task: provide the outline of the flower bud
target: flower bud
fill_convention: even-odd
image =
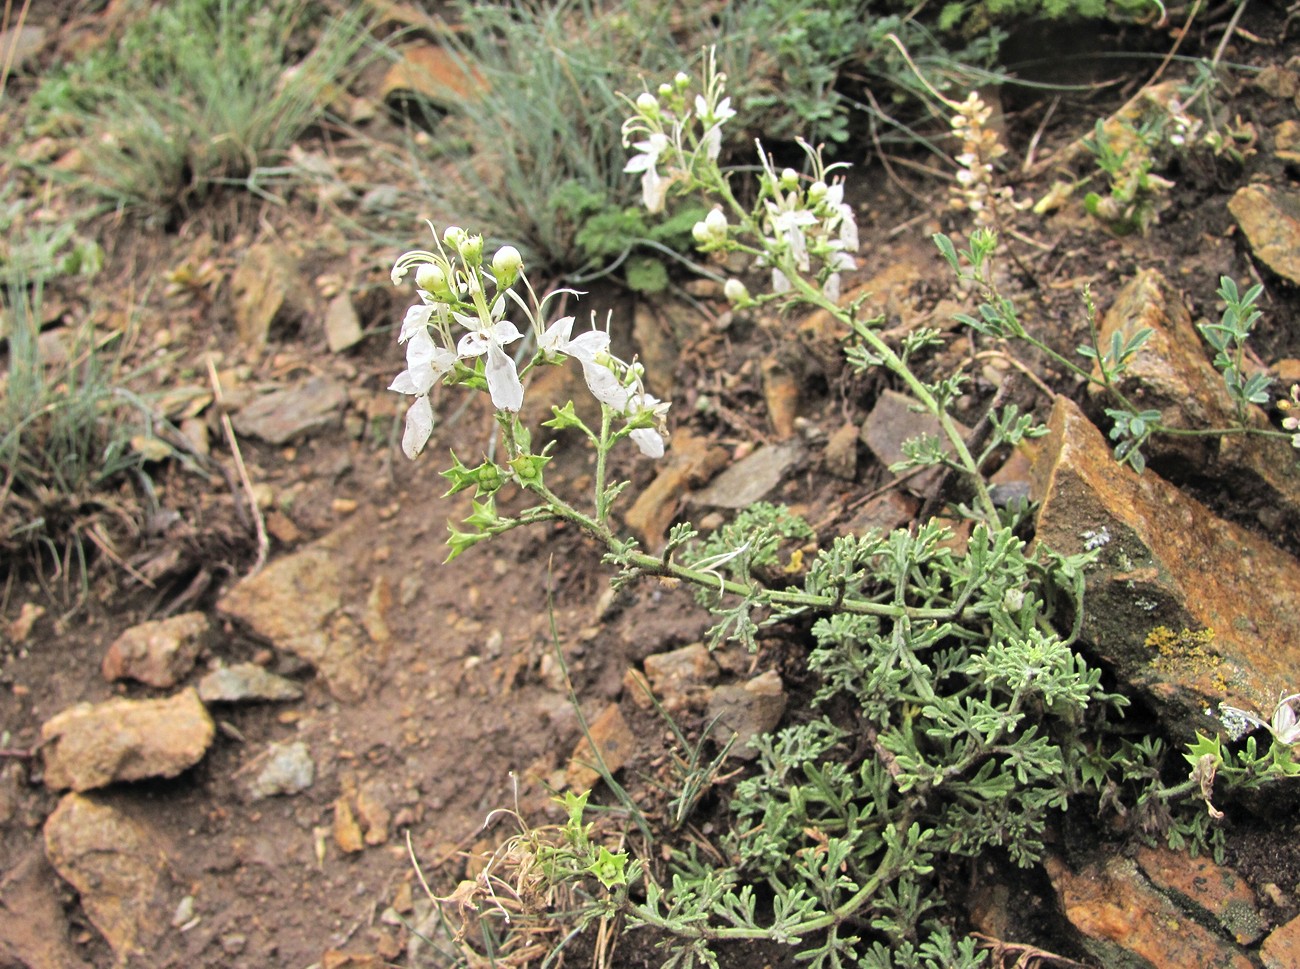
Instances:
[[[797,187],[799,182],[799,175],[793,168],[786,168],[781,172],[779,183],[782,188],[789,190]]]
[[[709,244],[712,240],[710,229],[706,222],[701,221],[694,224],[692,228],[692,237],[699,245],[703,246]]]
[[[476,267],[482,264],[484,240],[481,234],[466,236],[459,248],[460,254],[469,266]]]
[[[458,226],[448,225],[444,231],[442,239],[443,243],[459,254],[462,246],[467,236],[466,230]]]
[[[684,90],[689,87],[691,81],[689,76],[684,72],[679,71],[674,78],[674,83],[679,90]]]
[[[740,303],[749,300],[749,295],[746,286],[738,279],[732,278],[727,280],[724,286],[724,295],[728,301],[734,304]]]
[[[648,91],[643,91],[636,99],[635,105],[637,109],[642,115],[650,118],[657,117],[659,113],[659,106],[658,99]]]
[[[417,287],[437,299],[445,300],[452,295],[445,271],[440,265],[433,263],[423,263],[417,270],[415,279]]]
[[[825,182],[819,180],[813,183],[809,188],[807,192],[807,199],[810,205],[815,205],[824,199],[828,193],[829,189]]]
[[[493,257],[492,268],[499,289],[506,289],[517,279],[522,268],[522,258],[520,253],[515,247],[506,245],[500,248]]]
[[[657,90],[660,97],[668,98],[674,94],[674,89],[669,83],[663,82],[658,86]]]
[[[706,216],[704,222],[714,236],[720,239],[725,239],[728,227],[728,221],[724,212],[720,209],[714,207]]]

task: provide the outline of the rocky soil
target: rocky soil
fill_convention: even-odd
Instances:
[[[511,533],[443,564],[445,524],[469,511],[463,496],[444,498],[440,454],[479,454],[490,444],[490,415],[448,394],[436,405],[445,418],[421,460],[408,464],[396,447],[404,401],[385,389],[401,365],[394,332],[408,297],[386,279],[395,251],[339,228],[365,218],[365,191],[400,179],[338,132],[295,149],[331,169],[330,191],[298,192],[285,207],[226,197],[169,232],[106,220],[99,228],[109,266],[94,283],[50,286],[43,339],[56,348],[84,318],[137,320],[133,348],[185,442],[149,468],[154,491],[144,526],[104,538],[86,599],[70,604],[57,578],[8,565],[0,653],[0,966],[45,969],[104,966],[363,969],[451,965],[453,945],[423,885],[443,894],[516,829],[508,810],[538,825],[559,819],[550,792],[600,785],[587,763],[593,741],[624,784],[653,810],[675,744],[638,684],[646,683],[692,739],[712,720],[740,739],[728,768],[745,771],[744,739],[778,724],[810,694],[795,633],[755,654],[702,649],[708,617],[687,592],[648,581],[614,596],[598,554],[563,527]],[[864,252],[851,287],[896,335],[929,324],[949,334],[934,372],[970,365],[977,377],[969,415],[998,387],[1046,420],[1051,433],[997,470],[998,486],[1040,502],[1036,537],[1062,552],[1101,549],[1088,583],[1083,635],[1094,657],[1136,702],[1134,716],[1177,743],[1219,726],[1205,711],[1224,698],[1254,710],[1300,688],[1300,478],[1292,449],[1229,438],[1153,444],[1143,476],[1114,463],[1099,406],[1080,385],[1029,358],[1026,377],[999,347],[977,345],[951,321],[972,306],[927,239],[932,231],[965,231],[941,181],[868,163],[853,170]],[[909,525],[938,485],[935,476],[896,479],[886,467],[925,425],[883,381],[851,373],[829,320],[733,315],[713,284],[693,281],[682,296],[639,302],[613,288],[584,297],[582,307],[614,310],[616,337],[645,361],[654,392],[673,401],[673,440],[660,463],[623,456],[625,526],[652,548],[679,519],[713,528],[758,499],[794,504],[820,535]],[[1073,202],[1045,217],[1022,213],[1008,277],[1032,329],[1066,353],[1088,337],[1078,292],[1087,283],[1102,310],[1101,337],[1147,325],[1157,332],[1127,388],[1175,425],[1206,426],[1231,409],[1193,324],[1216,313],[1218,276],[1265,283],[1255,362],[1290,384],[1300,376],[1300,64],[1288,57],[1283,13],[1250,7],[1225,51],[1238,64],[1227,108],[1258,135],[1246,162],[1168,173],[1177,184],[1149,235],[1111,236]],[[1026,875],[980,865],[970,871],[969,928],[991,940],[997,965],[1300,967],[1300,832],[1294,786],[1231,809],[1228,864],[1147,847],[1122,836],[1094,851],[1064,822],[1047,865]],[[1017,195],[1040,198],[1094,117],[1115,111],[1125,99],[1103,89],[1058,110],[1014,179]],[[37,17],[10,90],[22,91],[68,38]],[[1006,137],[1026,154],[1047,106],[1017,95],[1007,100]],[[593,469],[583,451],[561,440],[553,488],[589,488]],[[376,76],[367,92],[378,134],[394,79]],[[631,942],[618,965],[659,965]],[[425,212],[411,212],[409,247],[421,242]],[[1176,632],[1160,651],[1148,641],[1159,626]],[[1214,629],[1213,647],[1177,631]]]

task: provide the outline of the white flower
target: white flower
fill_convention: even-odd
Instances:
[[[777,205],[768,199],[766,203],[771,229],[778,241],[784,241],[789,247],[792,259],[800,269],[807,270],[809,262],[804,226],[817,225],[819,220],[815,214],[809,210]]]
[[[455,314],[455,319],[471,331],[460,338],[456,352],[460,358],[486,356],[485,375],[493,405],[499,410],[517,412],[522,408],[523,389],[513,360],[502,347],[521,338],[522,334],[512,322],[504,319],[487,325],[478,318]]]
[[[659,428],[667,411],[671,405],[656,398],[641,389],[631,393],[625,406],[625,414],[631,420],[648,413],[654,416],[656,427],[646,427],[634,429],[629,433],[629,437],[637,446],[643,455],[655,459],[662,457],[664,453],[664,436]]]
[[[416,306],[408,311],[401,340],[407,343],[407,369],[398,375],[390,386],[390,390],[417,397],[407,412],[402,447],[407,457],[413,459],[422,451],[432,432],[434,420],[428,393],[436,381],[452,369],[458,360],[455,353],[435,343],[424,324],[419,322],[420,315],[417,311],[429,308]]]
[[[617,376],[602,360],[610,342],[609,334],[596,328],[571,339],[574,317],[570,316],[555,321],[538,340],[538,346],[547,360],[554,360],[560,355],[571,356],[579,360],[584,372],[584,378],[589,388],[598,401],[617,407],[621,406],[626,398]]]
[[[697,95],[695,101],[696,113],[707,127],[701,136],[700,143],[709,161],[717,160],[721,149],[721,128],[726,121],[735,116],[736,112],[730,106],[730,97],[723,98],[712,111],[703,95]]]
[[[625,166],[624,171],[629,173],[642,172],[643,201],[650,213],[657,213],[663,210],[667,192],[670,182],[662,177],[658,171],[658,167],[660,155],[669,148],[670,141],[664,133],[656,132],[650,134],[647,140],[635,143],[633,147],[642,153],[632,157]]]
[[[1261,727],[1267,729],[1277,743],[1290,746],[1300,743],[1300,719],[1293,704],[1300,699],[1300,692],[1281,699],[1274,710],[1271,722],[1267,722],[1259,717],[1237,708],[1226,705],[1220,705],[1221,716],[1226,727],[1231,732],[1236,728],[1235,736],[1239,736],[1248,730]]]

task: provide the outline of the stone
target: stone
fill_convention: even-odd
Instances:
[[[24,25],[0,31],[0,65],[4,66],[10,73],[16,75],[24,72],[29,64],[37,57],[44,48],[47,38],[47,30],[40,26],[24,24]]]
[[[297,260],[281,244],[259,243],[248,248],[231,278],[233,313],[239,338],[252,351],[259,353],[266,345],[272,325],[279,317],[298,322],[308,313],[309,299],[302,281]]]
[[[795,421],[799,411],[801,381],[799,380],[794,368],[787,364],[782,353],[778,351],[770,354],[763,360],[761,368],[763,393],[768,413],[776,439],[782,441],[790,439],[795,433]]]
[[[1050,856],[1043,862],[1068,919],[1086,939],[1086,944],[1100,964],[1112,969],[1187,969],[1194,966],[1221,969],[1250,969],[1252,961],[1242,952],[1197,923],[1143,878],[1133,860],[1115,856],[1103,864],[1092,864],[1076,874],[1061,859]]]
[[[846,423],[830,434],[825,447],[823,458],[825,468],[828,473],[843,480],[853,481],[857,476],[859,428],[851,423]]]
[[[392,813],[388,805],[390,794],[386,785],[380,780],[370,780],[359,785],[355,795],[356,817],[364,832],[364,840],[367,845],[374,846],[382,845],[388,840],[392,818]]]
[[[672,440],[656,477],[638,496],[625,515],[625,523],[652,552],[662,547],[667,530],[678,513],[691,486],[707,480],[726,465],[728,457],[725,449],[714,445],[706,438],[683,428],[674,432]]]
[[[328,349],[333,353],[340,353],[359,343],[365,336],[356,310],[348,294],[340,294],[330,301],[326,311],[324,324]]]
[[[743,509],[767,497],[804,458],[804,447],[795,441],[790,443],[761,446],[714,478],[707,487],[694,495],[693,502],[698,505],[718,508]]]
[[[1159,889],[1185,905],[1193,905],[1209,913],[1242,945],[1251,945],[1264,934],[1265,924],[1258,912],[1258,902],[1253,890],[1233,869],[1217,865],[1208,856],[1192,857],[1188,852],[1142,846],[1136,852],[1135,859],[1145,876]]]
[[[160,847],[160,834],[112,804],[92,796],[67,793],[44,825],[45,850],[52,868],[79,893],[83,911],[112,949],[118,966],[149,965],[149,946],[167,930],[167,917],[175,905],[167,856]]]
[[[1266,969],[1295,969],[1300,966],[1300,917],[1296,917],[1272,932],[1265,940],[1259,952],[1260,959]]]
[[[718,679],[720,671],[706,647],[701,643],[695,643],[672,651],[649,656],[644,661],[646,679],[653,692],[665,710],[670,711],[680,710],[693,699],[706,693],[709,685]]]
[[[196,686],[200,697],[205,703],[223,702],[230,703],[250,701],[287,701],[300,699],[303,694],[301,687],[291,680],[277,675],[254,663],[241,663],[228,666],[221,666],[204,675]]]
[[[333,834],[336,845],[344,854],[353,854],[361,852],[365,846],[360,826],[357,822],[348,797],[344,795],[335,800],[334,807]]]
[[[109,681],[133,679],[158,688],[169,688],[175,685],[192,670],[210,632],[210,625],[204,613],[190,612],[160,620],[145,622],[126,630],[112,643],[101,664],[102,675]]]
[[[324,376],[314,376],[293,387],[279,389],[258,397],[234,416],[233,425],[239,433],[276,445],[285,445],[321,429],[338,425],[348,398],[346,388],[339,382]]]
[[[579,741],[571,756],[565,775],[565,784],[570,790],[579,791],[591,789],[601,777],[601,772],[596,769],[597,755],[610,775],[617,772],[630,758],[638,746],[637,738],[623,716],[617,704],[610,704],[589,724],[588,734]]]
[[[396,50],[396,60],[386,73],[380,85],[379,96],[383,100],[396,95],[418,95],[440,109],[452,111],[464,108],[467,102],[476,101],[485,84],[481,75],[467,69],[463,61],[440,46],[426,43],[412,43]]]
[[[861,427],[861,439],[879,462],[887,467],[904,460],[903,442],[924,436],[942,438],[942,430],[936,418],[918,409],[920,405],[907,395],[887,389],[879,397]],[[943,473],[943,468],[931,467],[916,473],[908,481],[906,487],[914,493],[926,494],[936,486]],[[962,435],[968,434],[968,429],[958,425]]]
[[[1300,193],[1267,185],[1251,184],[1239,189],[1227,205],[1245,235],[1256,257],[1270,269],[1293,284],[1300,284]]]
[[[641,299],[634,307],[632,335],[638,359],[645,367],[648,392],[662,399],[671,399],[676,389],[675,377],[681,349],[671,322],[660,308]]]
[[[259,800],[275,796],[292,796],[310,788],[315,780],[315,765],[307,745],[300,741],[270,744],[260,760],[261,768],[247,790],[252,800]]]
[[[69,937],[69,922],[56,889],[58,883],[41,847],[33,842],[20,856],[7,858],[0,879],[0,966],[22,969],[89,969],[89,965],[81,959]]]
[[[218,601],[218,610],[245,623],[257,636],[311,664],[324,678],[332,695],[345,702],[357,702],[367,694],[376,648],[362,626],[349,615],[354,604],[360,612],[361,601],[344,600],[344,593],[360,596],[359,585],[338,548],[353,530],[374,527],[369,515],[358,515],[340,530],[270,564],[258,573],[243,579]]]
[[[748,745],[753,738],[773,730],[778,725],[785,710],[787,700],[781,677],[774,671],[767,671],[741,685],[725,685],[715,689],[708,704],[707,719],[716,722],[712,736],[715,742],[721,745],[734,738],[729,756],[744,760],[754,759],[758,752]]]
[[[169,698],[139,700],[115,699],[96,704],[82,703],[58,713],[44,724],[41,731],[47,787],[58,790],[70,788],[80,793],[116,782],[158,777],[172,778],[201,760],[214,739],[215,725],[195,690],[191,687]]]
[[[1032,475],[1035,499],[1040,501],[1035,540],[1064,555],[1095,549],[1100,557],[1087,571],[1081,639],[1094,655],[1149,698],[1176,737],[1190,739],[1194,729],[1215,733],[1220,725],[1202,711],[1223,703],[1270,714],[1277,697],[1296,690],[1295,671],[1300,659],[1300,563],[1268,542],[1224,520],[1148,470],[1140,475],[1114,461],[1105,438],[1069,399],[1057,397]]]
[[[1116,333],[1126,340],[1143,327],[1153,331],[1144,346],[1131,360],[1118,382],[1118,389],[1141,407],[1159,410],[1162,423],[1172,428],[1199,430],[1214,427],[1229,427],[1236,423],[1236,409],[1220,375],[1211,364],[1208,346],[1196,330],[1190,314],[1180,295],[1159,272],[1142,269],[1121,290],[1099,326],[1099,344],[1105,348]],[[1159,469],[1219,479],[1247,502],[1275,509],[1300,537],[1300,472],[1288,440],[1236,434],[1218,436],[1156,435],[1144,447],[1144,454]],[[1251,406],[1244,413],[1249,426],[1269,429],[1268,419],[1261,408]],[[1089,391],[1100,405],[1106,401],[1105,392],[1094,385]]]

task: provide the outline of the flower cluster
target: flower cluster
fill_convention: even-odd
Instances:
[[[996,130],[989,126],[993,110],[973,90],[964,101],[955,106],[956,114],[949,120],[953,133],[962,139],[962,150],[956,157],[959,168],[956,174],[956,184],[950,190],[950,206],[957,211],[970,211],[977,227],[994,228],[997,220],[996,205],[1012,203],[1012,191],[1007,187],[996,188],[993,181],[994,162],[1008,151],[999,141]]]
[[[778,295],[791,291],[790,274],[815,275],[827,299],[839,301],[841,272],[855,268],[859,245],[858,228],[852,207],[844,201],[843,179],[830,179],[827,174],[841,165],[825,165],[818,150],[799,140],[808,157],[810,174],[806,176],[788,168],[778,173],[761,144],[757,144],[761,168],[759,201],[752,212],[744,211],[727,189],[726,179],[718,165],[723,125],[735,114],[724,94],[726,75],[716,72],[711,51],[705,70],[705,93],[689,96],[690,79],[683,73],[654,93],[644,92],[632,104],[636,112],[623,123],[623,141],[635,150],[624,171],[642,174],[643,201],[651,213],[663,211],[670,189],[686,192],[701,188],[721,196],[731,210],[719,205],[693,227],[693,238],[705,253],[741,249],[758,256],[758,264],[771,270],[773,291]],[[750,300],[741,282],[732,279],[727,285],[727,297],[737,304]],[[759,240],[759,249],[738,242],[741,237]]]
[[[1291,439],[1292,446],[1300,450],[1300,414],[1291,414],[1282,419],[1282,425],[1284,429],[1294,432]],[[1300,408],[1300,384],[1291,386],[1289,399],[1278,400],[1278,408],[1285,412],[1295,411]]]
[[[790,291],[790,282],[780,265],[783,255],[798,272],[808,274],[816,261],[821,268],[819,275],[824,295],[835,303],[840,299],[840,272],[856,268],[855,254],[859,247],[858,227],[852,207],[844,202],[844,183],[842,179],[827,180],[828,173],[843,164],[825,166],[819,151],[798,140],[809,159],[811,176],[805,179],[792,169],[776,172],[771,160],[758,145],[762,170],[760,185],[764,210],[763,241],[767,254],[761,261],[772,265],[772,289],[778,294]]]
[[[725,75],[714,70],[711,50],[705,92],[687,100],[691,79],[680,71],[671,83],[661,83],[656,94],[645,91],[633,102],[636,113],[622,124],[623,146],[630,146],[638,152],[625,165],[624,172],[641,173],[643,202],[650,214],[663,212],[668,191],[675,183],[688,182],[701,166],[715,163],[721,151],[723,124],[735,115],[728,97],[724,97]]]
[[[525,398],[522,378],[534,365],[563,363],[569,356],[579,361],[590,393],[603,405],[628,421],[626,433],[648,457],[663,456],[663,419],[668,406],[645,392],[641,365],[625,363],[609,353],[609,333],[595,328],[573,337],[574,316],[559,318],[547,326],[543,323],[546,301],[564,290],[538,300],[524,273],[521,254],[513,246],[504,246],[494,254],[489,268],[484,261],[482,237],[450,225],[438,241],[435,232],[435,250],[415,250],[404,253],[395,263],[391,277],[396,286],[414,268],[418,302],[406,311],[398,341],[406,346],[406,368],[388,388],[416,398],[407,412],[402,447],[412,459],[425,448],[435,421],[429,393],[439,382],[462,383],[486,389],[497,412],[517,416]],[[506,314],[525,319],[536,351],[522,370],[506,348],[527,335]],[[527,301],[511,288],[520,281],[529,297]]]

